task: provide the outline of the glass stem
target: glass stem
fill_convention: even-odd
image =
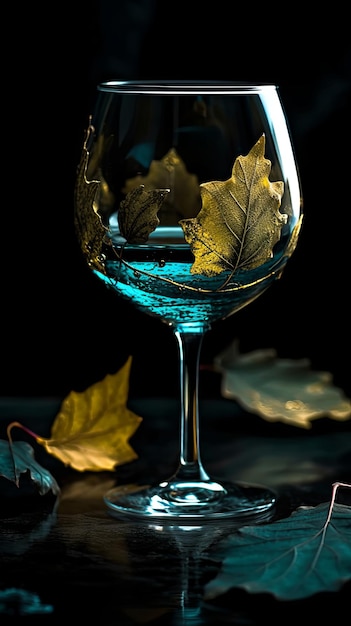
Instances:
[[[181,408],[180,435],[180,460],[178,469],[174,478],[186,481],[208,481],[209,477],[202,466],[200,454],[199,411],[198,407],[199,395],[198,391],[199,383],[199,371],[200,353],[204,334],[207,329],[196,327],[185,331],[177,329],[174,333],[178,342],[179,352]]]

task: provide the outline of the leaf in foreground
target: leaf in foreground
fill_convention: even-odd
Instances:
[[[20,441],[11,443],[11,448],[8,441],[0,440],[0,475],[19,486],[19,479],[20,475],[29,472],[31,479],[37,486],[40,494],[44,495],[51,490],[55,496],[60,493],[60,489],[56,481],[49,471],[40,466],[34,458],[34,451],[32,447],[29,443]]]
[[[329,508],[328,502],[315,507],[300,507],[289,517],[270,524],[243,527],[239,531],[216,546],[214,558],[217,558],[216,549],[224,556],[221,569],[218,575],[205,586],[205,600],[211,600],[235,587],[240,587],[251,593],[269,593],[281,600],[292,600],[301,599],[320,592],[334,592],[339,590],[343,584],[351,578],[351,506],[335,504],[329,523],[325,524]]]
[[[71,392],[62,403],[60,411],[54,421],[49,439],[37,438],[37,442],[44,446],[48,453],[56,457],[64,463],[79,471],[111,471],[118,465],[134,460],[137,456],[129,441],[143,419],[127,408],[127,404],[129,385],[129,376],[132,360],[130,356],[123,367],[114,375],[108,375],[101,381],[91,386],[84,392]]]

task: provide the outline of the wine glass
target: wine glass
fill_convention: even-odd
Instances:
[[[227,318],[253,301],[278,279],[296,246],[302,219],[302,202],[299,176],[287,123],[278,89],[275,85],[175,81],[110,81],[98,85],[95,107],[89,119],[75,186],[75,227],[83,254],[92,272],[121,298],[131,301],[138,310],[155,317],[172,329],[179,349],[180,386],[181,392],[179,463],[172,476],[155,485],[120,485],[110,490],[103,498],[112,515],[151,520],[170,520],[172,524],[220,519],[254,520],[273,514],[277,495],[264,485],[224,482],[209,476],[201,460],[198,402],[199,357],[204,334],[209,331],[213,322]]]

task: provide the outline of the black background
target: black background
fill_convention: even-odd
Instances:
[[[331,372],[337,385],[351,396],[350,355],[350,209],[350,44],[347,15],[334,3],[327,14],[312,15],[279,4],[237,6],[218,0],[212,5],[201,2],[168,3],[148,0],[80,2],[13,5],[3,13],[3,33],[7,32],[3,53],[2,88],[2,149],[1,362],[1,396],[64,396],[73,389],[81,390],[118,369],[130,353],[133,357],[130,393],[135,395],[178,394],[177,346],[171,331],[160,322],[141,315],[106,290],[89,271],[81,257],[73,229],[73,192],[76,169],[98,81],[109,78],[178,78],[275,82],[279,87],[290,126],[301,176],[305,217],[299,244],[280,281],[251,305],[227,320],[216,324],[203,342],[202,363],[211,364],[215,355],[237,337],[242,351],[275,347],[282,358],[309,358],[313,367]]]

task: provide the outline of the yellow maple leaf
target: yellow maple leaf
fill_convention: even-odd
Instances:
[[[59,412],[52,426],[51,437],[47,439],[36,437],[37,442],[42,445],[48,453],[56,457],[66,465],[70,466],[79,471],[111,471],[117,466],[135,459],[137,455],[134,450],[129,444],[129,440],[143,419],[128,409],[126,404],[128,399],[129,379],[132,359],[130,356],[126,362],[116,374],[108,375],[101,381],[91,386],[83,392],[72,391],[63,401]]]

